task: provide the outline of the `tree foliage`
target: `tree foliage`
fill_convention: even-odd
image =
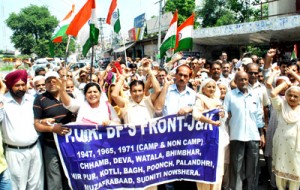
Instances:
[[[226,3],[226,0],[204,0],[203,2],[203,6],[198,11],[197,9],[197,14],[200,18],[202,21],[202,27],[209,27],[216,26],[217,23],[219,18],[221,18],[224,14],[225,16],[226,9],[224,8]],[[225,20],[224,17],[222,20]],[[232,23],[228,23],[226,24],[230,24]],[[224,21],[220,22],[222,23]]]
[[[189,17],[190,17],[193,12],[194,12],[195,8],[195,0],[167,0],[166,4],[164,8],[166,12],[173,12],[173,14],[176,10],[177,8],[178,12],[178,25],[179,25],[183,22]]]
[[[204,0],[201,8],[196,11],[202,21],[202,27],[209,27],[225,25],[232,24],[247,22],[259,20],[261,19],[261,14],[260,6],[257,6],[260,1],[258,0]],[[267,17],[267,8],[266,10],[267,5],[263,5],[263,17]]]
[[[54,45],[54,56],[57,57],[65,57],[66,53],[66,50],[68,38],[69,37],[65,36],[64,35],[63,40],[61,43],[56,43],[52,44]],[[74,52],[75,50],[75,43],[74,39],[71,39],[70,41],[69,48],[69,52]],[[50,44],[44,44],[48,46]]]
[[[7,26],[14,32],[11,38],[15,48],[18,48],[24,54],[29,54],[36,53],[39,57],[49,56],[49,41],[52,35],[53,30],[57,26],[59,21],[55,17],[51,15],[47,7],[43,6],[31,5],[22,9],[18,14],[14,13],[11,13],[6,21]]]

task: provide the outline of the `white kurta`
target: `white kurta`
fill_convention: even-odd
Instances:
[[[282,105],[284,100],[278,97],[271,98],[273,107],[278,111],[278,125],[275,133],[273,139],[273,164],[272,162],[274,172],[277,177],[300,182],[300,152],[299,148],[300,138],[300,119],[295,123],[287,123],[283,117],[281,110]],[[299,116],[300,118],[300,111]]]

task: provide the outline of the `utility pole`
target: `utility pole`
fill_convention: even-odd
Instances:
[[[160,3],[159,4],[159,16],[158,20],[159,28],[158,38],[158,42],[157,46],[158,46],[157,50],[159,50],[156,52],[160,52],[159,51],[161,44],[161,24],[162,8],[162,0],[160,0],[154,4]],[[163,63],[161,58],[160,57],[159,64],[160,62],[160,67],[163,67]]]
[[[6,41],[7,43],[6,36],[6,27],[4,21],[2,24],[2,31],[3,43],[2,41],[3,45],[3,51],[7,52],[8,51]],[[4,0],[2,0],[1,3],[2,3],[1,8],[1,16],[3,20],[5,18],[4,9]]]
[[[159,1],[154,4],[160,3],[159,4],[159,13],[158,22],[159,26],[158,41],[158,51],[161,45],[161,23],[162,9],[162,0],[159,0]]]
[[[104,41],[103,25],[104,21],[105,23],[105,18],[98,18],[99,24],[99,34],[101,47],[101,51],[104,51],[105,50]]]

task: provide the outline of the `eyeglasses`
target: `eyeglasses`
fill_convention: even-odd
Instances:
[[[67,75],[68,78],[72,78],[72,75]]]
[[[258,72],[248,72],[249,75],[258,75]]]

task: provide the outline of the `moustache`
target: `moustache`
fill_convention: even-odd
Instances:
[[[25,95],[26,91],[21,90],[17,90],[19,91],[16,91],[13,93],[16,97],[21,98]]]
[[[43,93],[47,91],[44,89],[39,89],[38,92],[38,94],[42,94]]]

